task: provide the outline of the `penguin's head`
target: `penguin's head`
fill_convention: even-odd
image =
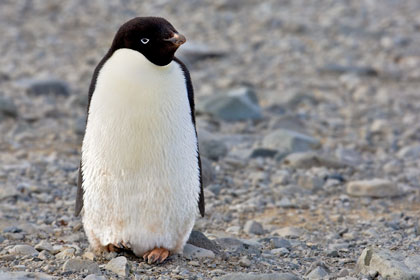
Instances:
[[[163,18],[155,17],[137,17],[130,20],[121,26],[116,35],[112,44],[111,51],[116,51],[117,49],[126,48],[137,51],[144,55],[149,61],[159,66],[164,66],[170,63],[173,59],[175,53],[179,46],[186,42],[186,38],[177,32],[177,31],[168,21]]]

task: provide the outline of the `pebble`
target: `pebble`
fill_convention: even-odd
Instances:
[[[119,256],[119,257],[114,258],[111,260],[105,265],[105,269],[109,270],[115,273],[120,276],[125,277],[126,277],[129,275],[129,271],[128,262],[127,258],[123,256]]]
[[[264,230],[261,224],[255,221],[251,220],[250,220],[246,222],[244,226],[244,232],[248,234],[251,234],[260,235],[264,234]]]
[[[295,131],[284,129],[278,129],[267,134],[262,141],[262,146],[265,148],[287,152],[304,152],[312,150],[320,147],[320,142],[316,139],[307,135]]]
[[[420,145],[413,145],[411,146],[407,146],[400,149],[397,154],[398,157],[403,159],[407,158],[408,159],[418,159],[420,156]]]
[[[208,258],[215,258],[215,255],[213,251],[202,248],[200,248],[190,244],[186,244],[184,247],[183,251],[183,255],[186,259],[191,260],[195,259]]]
[[[283,163],[291,167],[299,169],[309,169],[313,167],[325,167],[333,169],[337,169],[344,168],[348,167],[348,164],[344,163],[332,158],[328,158],[317,154],[313,152],[301,152],[299,153],[293,153],[284,158]]]
[[[51,244],[44,240],[43,240],[35,246],[35,249],[39,251],[45,250],[51,253],[52,252],[54,251],[53,246]]]
[[[95,273],[93,274],[100,273],[100,269],[97,263],[94,262],[89,260],[78,258],[74,258],[66,261],[63,266],[63,272],[80,272],[86,270],[87,270],[89,274]]]
[[[239,260],[239,265],[243,267],[250,267],[251,265],[251,261],[245,256],[243,257]]]
[[[300,280],[300,278],[290,273],[273,273],[265,274],[245,273],[232,273],[216,278],[219,280]]]
[[[224,94],[216,94],[198,100],[196,108],[199,112],[207,113],[226,121],[236,121],[260,119],[262,118],[261,108],[259,106],[257,101],[255,92],[249,88],[245,87],[243,88],[234,89]]]
[[[38,252],[35,248],[29,245],[16,245],[11,249],[10,248],[9,253],[14,255],[18,255],[27,256],[27,255],[34,256],[38,256],[39,253]]]
[[[3,96],[0,96],[0,121],[2,116],[6,116],[16,118],[18,115],[18,111],[17,107],[12,99],[7,98]]]
[[[395,184],[390,181],[383,179],[375,178],[375,179],[355,181],[349,182],[346,189],[348,194],[354,196],[363,196],[376,198],[391,197],[403,195],[403,191]]]
[[[223,141],[215,139],[203,139],[200,135],[199,137],[199,141],[200,155],[214,161],[216,161],[226,156],[228,149],[226,145]]]
[[[366,274],[370,273],[372,271],[377,271],[382,278],[389,279],[397,279],[401,280],[420,279],[420,255],[415,255],[407,257],[398,252],[392,251],[382,248],[369,247],[369,248],[364,249],[357,261],[356,268],[359,272]]]
[[[76,250],[73,248],[65,248],[54,256],[58,259],[66,259],[73,258],[75,254]]]

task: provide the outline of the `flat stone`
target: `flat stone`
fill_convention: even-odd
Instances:
[[[386,279],[392,279],[407,280],[420,279],[420,255],[411,256],[407,258],[398,252],[394,252],[387,249],[371,247],[364,249],[356,264],[356,271],[367,274],[371,271],[377,271],[379,275]]]
[[[58,259],[66,259],[73,258],[76,250],[73,248],[66,248],[54,256]]]
[[[345,163],[332,158],[328,158],[317,154],[313,152],[300,152],[298,153],[293,153],[289,155],[283,159],[283,163],[291,167],[299,169],[309,169],[313,167],[324,167],[334,169],[339,169],[349,167],[349,165]]]
[[[252,234],[259,235],[264,234],[264,230],[261,224],[255,221],[251,220],[250,220],[246,222],[244,226],[244,232],[246,232],[248,234]]]
[[[368,66],[364,66],[346,65],[342,65],[333,63],[329,63],[318,69],[319,71],[323,73],[342,74],[348,74],[348,73],[357,75],[362,76],[377,76],[378,72],[373,68]]]
[[[83,279],[86,280],[108,280],[104,277],[106,276],[100,276],[95,274],[91,274],[87,276]]]
[[[44,240],[43,240],[35,246],[35,249],[39,251],[45,250],[49,252],[53,252],[54,250],[52,245],[46,241]]]
[[[51,94],[59,96],[59,95],[64,96],[68,96],[70,95],[70,91],[69,86],[66,82],[58,79],[44,79],[40,80],[34,79],[28,79],[30,80],[26,80],[19,82],[22,84],[27,87],[27,91],[29,94],[38,95],[46,95]]]
[[[0,280],[50,280],[57,279],[56,277],[48,275],[44,273],[38,272],[6,272],[0,271]]]
[[[302,279],[290,273],[271,273],[263,274],[243,273],[232,273],[220,277],[215,279],[222,280],[299,280]]]
[[[63,266],[63,272],[80,272],[84,270],[87,270],[89,274],[95,274],[100,272],[100,269],[97,263],[94,262],[89,260],[78,258],[74,258],[66,261]]]
[[[304,234],[305,232],[306,231],[302,228],[296,227],[283,227],[285,228],[278,229],[271,232],[271,234],[276,235],[276,234],[283,237],[297,238]]]
[[[33,247],[29,245],[15,245],[11,250],[10,248],[9,253],[15,255],[29,255],[36,256],[38,255],[38,251]]]
[[[264,148],[255,148],[250,155],[250,158],[256,158],[261,157],[266,158],[264,157],[271,158],[275,157],[278,152],[277,150]]]
[[[265,148],[272,149],[280,151],[295,152],[303,152],[315,149],[320,147],[320,142],[316,139],[307,135],[295,131],[284,129],[278,129],[271,132],[265,136],[262,142],[262,146]]]
[[[255,92],[251,88],[245,87],[234,89],[224,94],[217,94],[205,97],[200,100],[198,100],[196,108],[198,112],[207,113],[226,121],[237,121],[258,119],[262,119],[262,113],[257,101]]]
[[[215,47],[212,47],[207,44],[202,44],[195,42],[187,42],[177,51],[177,57],[187,65],[191,66],[190,65],[200,60],[211,58],[218,58],[223,56],[227,53],[223,50],[219,49]]]
[[[105,265],[105,269],[109,270],[115,273],[120,276],[125,277],[127,277],[129,273],[128,261],[127,261],[126,257],[122,256],[118,257],[117,257],[111,260]]]
[[[213,258],[215,257],[215,253],[214,255],[213,251],[202,248],[200,248],[190,244],[186,244],[184,247],[183,251],[183,255],[186,259],[191,260],[195,259],[208,258]]]
[[[403,194],[403,190],[393,183],[387,180],[383,179],[379,179],[375,178],[370,180],[364,180],[349,182],[346,189],[348,194],[354,196],[363,196],[377,198],[388,197],[392,197],[399,196]]]
[[[420,145],[413,145],[411,146],[407,146],[400,149],[397,154],[398,157],[404,159],[418,159],[420,156]]]
[[[310,272],[307,276],[308,279],[313,280],[324,279],[329,273],[322,267],[320,266],[318,266]]]
[[[219,249],[218,249],[216,244],[205,236],[204,234],[199,231],[193,230],[190,235],[189,239],[188,239],[187,243],[193,245],[197,247],[206,249],[211,251],[215,253],[215,254],[219,253]]]
[[[286,239],[277,237],[273,237],[270,239],[270,243],[272,247],[272,248],[276,249],[277,248],[284,248],[291,249],[291,243]]]

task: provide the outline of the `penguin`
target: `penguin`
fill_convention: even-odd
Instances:
[[[149,263],[162,263],[169,255],[181,253],[194,225],[198,213],[204,216],[205,209],[201,171],[201,165],[195,119],[193,88],[188,68],[173,54],[187,40],[166,19],[157,17],[136,17],[123,24],[117,32],[109,50],[94,70],[89,90],[86,128],[82,144],[75,210],[76,217],[82,212],[82,223],[92,251],[96,253],[125,250],[129,250]]]

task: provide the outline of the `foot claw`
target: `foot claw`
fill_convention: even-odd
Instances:
[[[156,263],[161,263],[165,261],[169,255],[169,251],[167,249],[161,248],[156,248],[152,250],[147,252],[143,255],[143,259],[149,264]]]

